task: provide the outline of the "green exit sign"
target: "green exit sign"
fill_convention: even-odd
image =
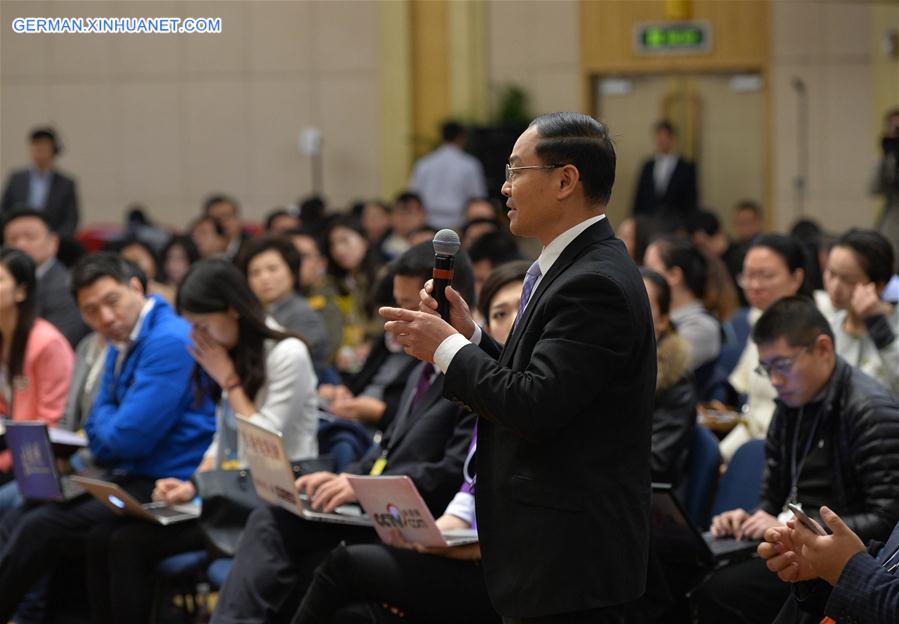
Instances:
[[[640,23],[635,26],[635,45],[637,53],[644,54],[702,53],[711,51],[711,25],[703,20],[693,22],[678,22]]]

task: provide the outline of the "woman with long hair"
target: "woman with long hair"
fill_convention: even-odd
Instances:
[[[55,426],[62,416],[74,365],[74,354],[68,342],[52,324],[36,316],[36,293],[37,283],[34,264],[30,257],[15,248],[0,249],[0,417],[16,420],[42,421],[51,426]],[[0,482],[8,480],[13,460],[8,450],[0,453]]]
[[[263,309],[238,268],[224,260],[203,260],[192,266],[177,293],[177,310],[193,326],[191,351],[196,359],[201,401],[209,397],[217,401],[215,437],[197,471],[238,468],[245,465],[244,452],[237,434],[235,414],[282,434],[286,452],[291,459],[317,457],[317,383],[307,345],[265,316]],[[204,536],[195,521],[164,527],[138,521],[120,520],[111,524],[100,540],[88,544],[88,580],[93,622],[147,622],[151,608],[154,569],[159,560],[173,554],[205,548]],[[197,494],[194,482],[168,478],[157,481],[152,499],[170,504],[189,503]]]

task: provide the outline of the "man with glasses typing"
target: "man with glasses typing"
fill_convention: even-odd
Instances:
[[[786,504],[800,505],[811,517],[824,504],[841,515],[846,525],[862,539],[886,539],[899,517],[899,492],[895,477],[899,459],[899,400],[872,379],[851,366],[834,353],[832,329],[811,300],[801,296],[784,297],[770,306],[756,323],[751,337],[758,347],[760,372],[768,375],[778,395],[777,407],[766,437],[766,468],[759,507],[753,512],[737,508],[714,517],[711,528],[714,536],[733,536],[739,539],[761,539],[767,530],[782,526],[793,516]],[[788,595],[790,589],[767,571],[763,560],[754,559],[716,571],[695,595],[701,622],[772,622]]]

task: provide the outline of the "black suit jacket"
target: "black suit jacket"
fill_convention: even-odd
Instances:
[[[414,409],[410,409],[424,364],[420,363],[409,375],[396,417],[385,433],[380,444],[373,447],[363,458],[347,467],[346,472],[354,474],[367,474],[383,451],[387,450],[387,463],[384,475],[407,475],[412,479],[423,499],[435,517],[440,516],[463,482],[462,470],[473,432],[476,417],[461,406],[443,398],[444,376],[439,374],[428,390],[416,404]]]
[[[401,400],[413,370],[420,363],[414,358],[404,353],[398,354],[407,360],[398,373],[384,388],[382,399],[386,406],[384,413],[376,426],[378,430],[385,431],[390,425],[399,409]],[[355,375],[347,385],[353,396],[358,395],[365,391],[366,387],[373,381],[388,358],[392,355],[385,343],[385,337],[383,333],[374,343],[359,373]]]
[[[534,617],[595,608],[632,601],[644,593],[649,537],[651,420],[656,379],[656,352],[651,314],[643,282],[606,218],[588,228],[567,247],[539,283],[521,319],[500,355],[497,345],[485,336],[480,346],[465,346],[456,354],[446,374],[446,395],[460,399],[480,415],[476,507],[486,583],[493,604],[504,617]]]
[[[74,180],[54,170],[44,209],[44,213],[50,223],[52,229],[61,237],[68,238],[73,236],[78,225],[79,219],[78,201],[76,187]],[[13,209],[17,204],[27,204],[30,185],[30,174],[29,169],[15,171],[7,181],[0,208],[0,212],[6,212]]]
[[[661,196],[656,193],[654,178],[655,159],[648,159],[643,165],[639,179],[633,207],[634,214],[640,214],[661,219],[671,229],[684,225],[685,218],[698,207],[698,198],[696,168],[693,163],[679,157],[671,175],[667,188]]]
[[[70,276],[68,271],[60,261],[54,259],[50,268],[38,281],[36,294],[37,314],[55,326],[67,339],[74,349],[82,338],[88,334],[90,330],[83,321],[76,304],[70,292]]]

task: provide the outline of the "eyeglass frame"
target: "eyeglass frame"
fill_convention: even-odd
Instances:
[[[815,344],[802,346],[799,352],[792,356],[787,358],[778,358],[779,362],[769,365],[765,365],[760,362],[753,370],[756,374],[766,377],[770,379],[773,372],[781,377],[785,377],[791,373],[801,355],[811,349]],[[788,366],[782,363],[784,360],[789,361]]]
[[[518,166],[512,166],[507,163],[505,166],[505,182],[511,182],[512,180],[511,174],[520,170],[539,169],[554,169],[564,167],[567,163],[544,165]]]

